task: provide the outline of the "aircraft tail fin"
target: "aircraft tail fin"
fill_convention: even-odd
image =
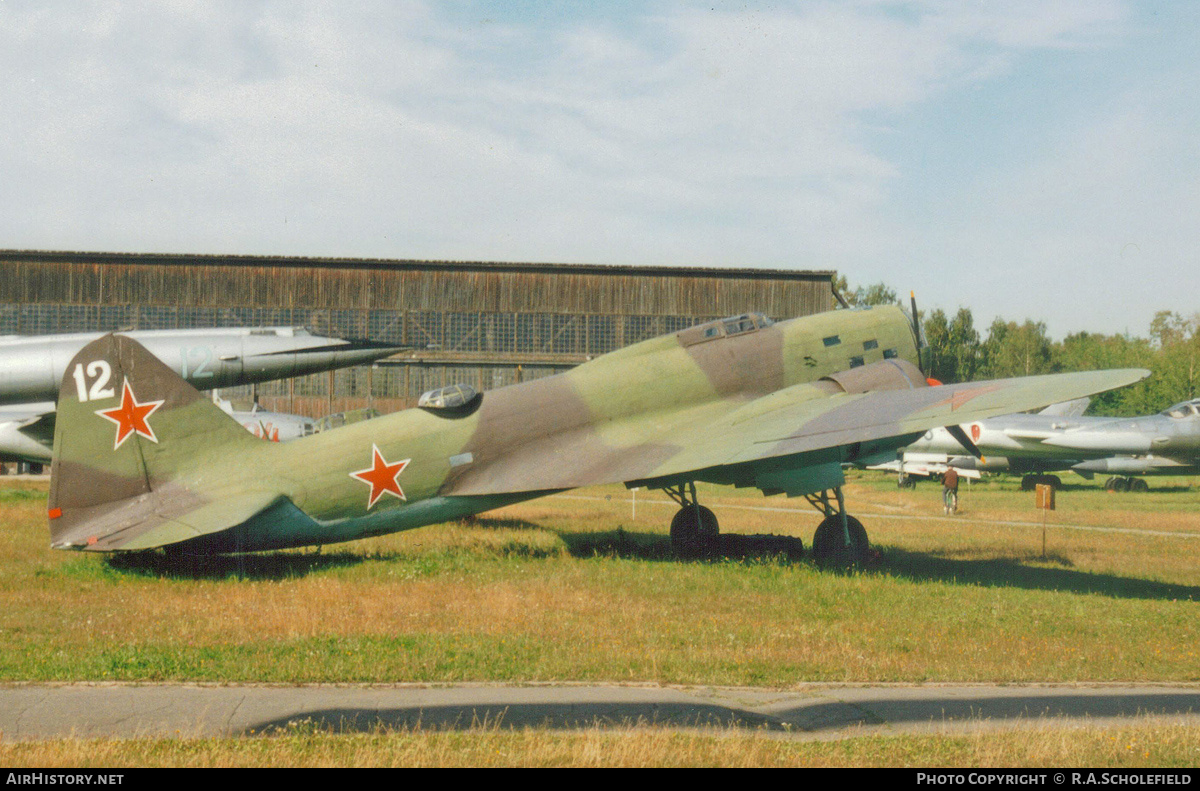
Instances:
[[[230,464],[244,463],[248,454],[268,452],[269,444],[257,439],[138,343],[124,336],[109,334],[87,345],[69,362],[60,390],[56,416],[49,508],[51,540],[54,547],[103,550],[140,549],[183,540],[202,534],[188,525],[186,516],[202,509],[221,511],[218,529],[239,524],[279,499],[277,492],[202,492],[197,470],[228,469]]]
[[[1081,416],[1090,404],[1092,399],[1089,397],[1084,397],[1050,405],[1039,411],[1037,414],[1049,416],[1066,417],[1077,417]]]

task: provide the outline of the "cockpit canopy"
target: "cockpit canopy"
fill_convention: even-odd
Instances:
[[[1200,399],[1193,399],[1193,400],[1177,404],[1164,411],[1163,415],[1174,418],[1191,418],[1200,416]]]
[[[481,398],[481,394],[472,386],[465,384],[455,384],[423,393],[418,399],[417,406],[423,408],[442,411],[465,411],[471,408]]]
[[[739,335],[752,332],[762,328],[772,326],[775,322],[761,313],[753,312],[716,320],[693,326],[681,332],[680,337],[686,345],[724,337]]]

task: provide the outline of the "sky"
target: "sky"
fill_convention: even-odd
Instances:
[[[1155,312],[1200,313],[1200,3],[1105,0],[860,0],[856,2],[472,2],[181,0],[91,2],[0,0],[0,248],[624,264],[836,270],[854,286],[885,282],[902,293],[914,290],[923,309],[970,307],[981,330],[995,319],[1045,321],[1052,338],[1080,331],[1146,336]]]

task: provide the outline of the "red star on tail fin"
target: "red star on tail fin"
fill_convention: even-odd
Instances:
[[[138,402],[129,383],[126,379],[123,386],[120,406],[108,409],[95,410],[96,414],[117,425],[117,431],[113,450],[118,449],[130,435],[135,433],[157,443],[157,438],[148,421],[149,416],[155,412],[164,402],[163,400]]]

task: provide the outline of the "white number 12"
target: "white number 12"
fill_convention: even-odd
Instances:
[[[114,397],[115,393],[114,389],[106,387],[111,377],[111,368],[108,362],[104,360],[95,360],[88,364],[86,370],[87,376],[95,379],[88,390],[83,363],[79,363],[75,367],[73,374],[77,388],[78,400],[81,402]]]

